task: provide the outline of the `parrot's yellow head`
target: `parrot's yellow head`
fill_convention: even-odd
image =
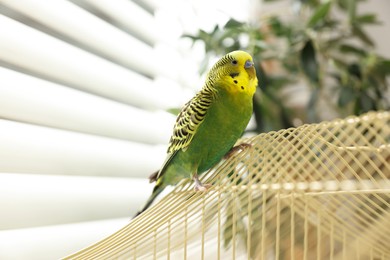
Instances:
[[[256,75],[256,71],[254,65],[251,55],[246,52],[240,50],[231,52],[222,57],[212,68],[209,72],[206,80],[211,81],[213,85],[220,86],[224,88],[229,92],[233,94],[243,93],[251,96],[255,93],[258,82]]]

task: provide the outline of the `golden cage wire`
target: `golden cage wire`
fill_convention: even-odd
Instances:
[[[213,185],[206,193],[194,192],[192,182],[188,179],[184,180],[159,202],[116,233],[97,243],[68,257],[70,259],[390,259],[390,112],[372,112],[358,117],[353,117],[262,134],[242,141],[252,144],[251,148],[240,152],[222,162],[202,176],[202,180]]]

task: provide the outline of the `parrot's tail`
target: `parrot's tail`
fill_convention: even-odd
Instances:
[[[147,209],[148,209],[159,194],[164,190],[165,186],[166,185],[162,185],[162,182],[157,182],[150,197],[149,197],[147,201],[140,211],[139,210],[133,218],[137,217],[139,215]]]

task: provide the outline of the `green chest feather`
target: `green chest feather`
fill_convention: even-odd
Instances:
[[[219,161],[231,148],[242,134],[250,119],[252,112],[252,100],[250,99],[244,98],[238,102],[225,98],[223,99],[216,99],[214,103],[208,110],[203,122],[199,127],[197,132],[187,150],[188,160],[193,162],[195,167],[197,166],[197,172],[200,173],[207,170]]]

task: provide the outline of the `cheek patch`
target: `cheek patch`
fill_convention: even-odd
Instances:
[[[232,73],[231,72],[230,77],[234,79],[236,77],[240,74],[238,73]]]

